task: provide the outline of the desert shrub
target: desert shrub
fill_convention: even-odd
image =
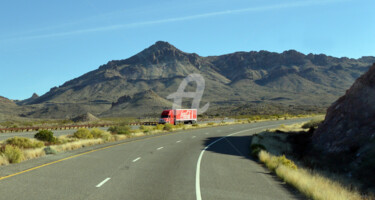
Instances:
[[[101,138],[106,141],[109,141],[111,137],[111,134],[109,132],[96,128],[92,128],[94,129],[91,129],[90,133],[92,134],[93,138]]]
[[[288,127],[284,124],[282,124],[278,127],[282,129],[284,129]]]
[[[251,144],[250,149],[251,151],[251,155],[256,158],[258,158],[259,152],[262,150],[266,150],[265,146],[261,144]]]
[[[321,119],[315,119],[311,120],[302,125],[302,128],[307,129],[311,129],[311,128],[315,129],[324,121]]]
[[[210,122],[206,124],[209,125],[211,126],[215,124],[214,122]]]
[[[40,141],[34,141],[28,138],[22,137],[14,137],[6,140],[5,143],[11,145],[16,146],[20,148],[39,148],[44,146],[44,143]]]
[[[286,158],[285,155],[281,155],[283,156],[278,156],[278,159],[279,163],[289,168],[293,169],[297,169],[297,167],[293,161]]]
[[[43,149],[46,155],[47,154],[57,154],[57,151],[49,146],[47,146],[47,147]]]
[[[174,126],[178,128],[183,128],[184,127],[184,123],[179,123]]]
[[[7,158],[4,156],[6,155],[2,155],[4,154],[0,152],[0,167],[1,165],[5,165],[9,164],[9,162]]]
[[[22,161],[24,157],[23,154],[22,150],[19,147],[10,145],[6,145],[3,153],[6,158],[7,158],[10,163],[18,163]]]
[[[92,139],[93,137],[93,136],[90,131],[91,130],[89,130],[85,128],[81,128],[83,129],[79,129],[72,135],[76,138],[81,139]]]
[[[162,124],[158,124],[155,126],[155,130],[163,130],[164,129],[164,125]]]
[[[151,132],[150,131],[149,129],[145,129],[144,131],[143,129],[143,133],[147,134]]]
[[[90,132],[94,139],[95,138],[102,138],[105,133],[105,131],[98,128],[94,128],[90,130]]]
[[[109,131],[114,134],[122,134],[127,135],[131,133],[131,127],[127,125],[123,125],[121,126],[114,126],[109,128],[108,131]]]
[[[199,127],[199,125],[195,123],[196,124],[192,124],[193,127]]]
[[[57,139],[53,136],[53,132],[48,130],[42,130],[38,132],[34,135],[34,139],[35,138],[42,141],[49,142],[53,143],[57,141]]]
[[[283,166],[292,169],[298,169],[297,165],[291,160],[288,159],[284,156],[286,155],[278,156],[274,156],[263,150],[261,150],[259,154],[259,158],[262,162],[266,164],[266,165],[271,171],[275,171],[279,166]]]
[[[168,123],[164,125],[163,130],[170,131],[173,129],[174,125],[170,124],[169,125]]]

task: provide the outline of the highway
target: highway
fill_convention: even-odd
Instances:
[[[117,199],[202,199],[206,200],[251,199],[261,200],[288,199],[304,199],[299,193],[280,181],[259,164],[249,157],[249,144],[251,135],[267,128],[277,127],[281,124],[287,124],[305,121],[309,119],[295,119],[216,127],[188,130],[156,136],[137,138],[114,144],[107,144],[54,155],[47,156],[18,164],[0,167],[0,176],[12,175],[6,178],[0,178],[0,199]],[[33,168],[25,173],[21,171],[29,168]]]

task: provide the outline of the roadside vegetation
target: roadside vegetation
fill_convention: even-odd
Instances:
[[[126,122],[116,119],[121,124],[112,126],[106,131],[98,128],[89,129],[85,128],[78,129],[73,135],[67,135],[56,137],[53,135],[53,131],[49,130],[42,130],[36,133],[33,139],[28,138],[16,137],[11,138],[5,141],[0,141],[0,165],[6,165],[12,163],[16,163],[50,154],[55,154],[61,152],[73,150],[89,146],[122,140],[134,137],[157,134],[189,129],[210,127],[236,124],[253,123],[266,120],[266,118],[258,116],[259,117],[248,119],[250,118],[237,119],[232,122],[228,122],[222,121],[217,123],[215,122],[211,122],[200,124],[187,125],[181,124],[176,125],[166,124],[158,124],[154,126],[147,126],[143,125],[138,128],[140,129],[131,129],[131,126],[126,125],[131,119],[127,119]],[[286,119],[284,118],[271,119],[267,118],[269,120]]]
[[[373,199],[372,194],[362,195],[352,182],[352,180],[348,180],[347,177],[320,168],[312,167],[304,162],[298,155],[305,152],[295,152],[298,148],[296,149],[293,143],[293,138],[306,137],[313,130],[317,128],[322,121],[322,117],[318,117],[306,123],[302,123],[289,125],[281,125],[275,129],[270,129],[253,136],[250,148],[252,156],[264,164],[270,171],[274,173],[284,181],[297,189],[303,194],[309,198],[316,200],[344,200],[348,199],[352,200],[363,199]]]

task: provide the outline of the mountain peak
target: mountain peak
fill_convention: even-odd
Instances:
[[[181,51],[174,46],[167,42],[163,41],[157,41],[157,42],[146,49],[139,53],[156,53],[161,51],[164,52],[181,52],[182,54],[182,51]]]
[[[37,98],[40,96],[38,94],[34,93],[33,94],[31,98],[34,98],[32,99]]]
[[[175,48],[176,49],[174,46],[169,43],[165,41],[158,41],[153,45],[151,45],[159,48]]]
[[[128,62],[132,63],[141,62],[145,62],[143,61],[149,62],[153,64],[157,64],[163,60],[167,60],[179,58],[186,56],[187,54],[167,42],[163,41],[157,41],[156,43],[145,49],[131,58],[127,59]]]

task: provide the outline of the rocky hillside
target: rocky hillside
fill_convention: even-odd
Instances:
[[[375,178],[373,175],[373,170],[375,167],[375,63],[367,72],[355,81],[355,82],[345,94],[329,107],[326,117],[324,121],[313,134],[312,141],[313,146],[320,152],[320,158],[326,158],[340,166],[345,166],[345,168],[339,169],[347,171],[349,177],[353,176],[365,183],[365,187],[372,187],[375,192]]]
[[[134,115],[131,109],[141,110],[143,115],[149,112],[160,112],[161,107],[167,108],[167,96],[176,91],[183,78],[192,73],[199,73],[204,77],[206,85],[201,106],[205,102],[210,102],[210,109],[230,108],[252,104],[263,103],[277,104],[287,108],[291,105],[327,106],[344,93],[347,88],[362,74],[367,71],[372,62],[375,62],[375,57],[363,57],[359,59],[337,58],[321,54],[317,55],[311,54],[305,55],[293,50],[277,53],[263,51],[239,52],[218,56],[202,57],[194,53],[187,53],[180,50],[168,43],[160,41],[128,59],[111,61],[95,70],[69,81],[58,87],[53,88],[45,94],[39,97],[34,97],[20,103],[29,108],[23,115],[30,117],[42,117],[65,118],[88,112],[98,116]],[[152,106],[154,102],[142,103],[142,98],[134,98],[125,105],[113,106],[113,103],[120,102],[122,97],[126,96],[130,97],[142,95],[144,91],[152,91],[158,96],[156,100],[164,106]],[[194,92],[196,85],[190,83],[187,89]]]
[[[325,152],[337,153],[351,151],[356,151],[365,144],[372,141],[375,145],[375,63],[365,74],[358,78],[352,86],[347,90],[345,95],[341,97],[328,108],[326,117],[324,121],[315,132],[313,138],[314,144]]]
[[[17,117],[20,112],[21,114],[21,109],[16,103],[9,99],[4,97],[0,96],[0,121],[5,120],[11,118]]]

